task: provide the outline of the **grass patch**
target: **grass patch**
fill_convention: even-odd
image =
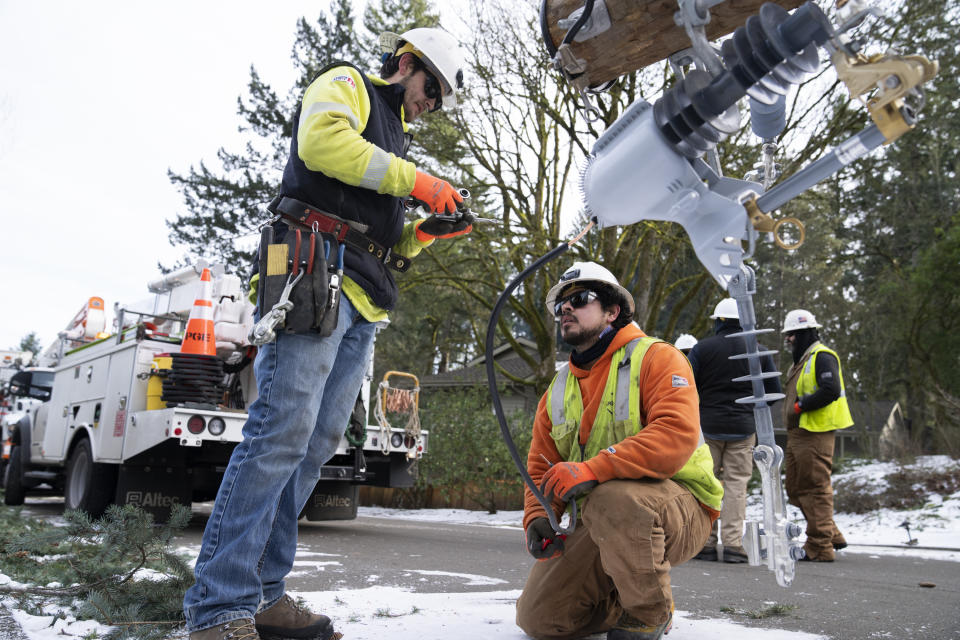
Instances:
[[[757,620],[775,617],[784,617],[790,614],[790,612],[797,608],[796,605],[774,604],[762,609],[753,611],[731,607],[721,607],[721,612]]]

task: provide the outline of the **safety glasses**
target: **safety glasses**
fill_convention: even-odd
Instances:
[[[562,308],[565,303],[569,302],[573,308],[578,309],[583,307],[593,300],[597,299],[597,294],[589,290],[581,290],[561,298],[557,299],[554,305],[554,312],[556,317],[562,315]]]
[[[442,106],[442,87],[435,75],[425,68],[423,70],[425,75],[424,88],[424,93],[427,98],[434,100],[434,107],[431,111],[435,111]]]

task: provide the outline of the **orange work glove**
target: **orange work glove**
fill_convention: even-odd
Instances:
[[[414,187],[410,194],[414,198],[426,204],[433,213],[455,213],[457,209],[457,203],[462,202],[463,198],[449,182],[417,170]]]
[[[551,502],[555,496],[566,502],[575,496],[585,493],[598,484],[598,479],[585,463],[563,462],[552,466],[543,474],[540,490]]]
[[[539,561],[559,557],[563,552],[566,535],[554,533],[547,517],[539,517],[532,521],[526,530],[526,544],[528,552]]]
[[[468,214],[458,222],[438,220],[435,216],[418,221],[416,228],[416,237],[421,243],[426,243],[438,238],[446,239],[468,234],[472,231],[471,216]]]

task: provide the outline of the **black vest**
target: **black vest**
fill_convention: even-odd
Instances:
[[[400,198],[365,188],[345,184],[320,172],[309,170],[299,156],[296,130],[299,123],[301,107],[299,105],[294,116],[289,158],[283,174],[280,194],[314,205],[317,209],[369,226],[365,234],[385,247],[393,247],[400,239],[404,223],[404,209]],[[378,147],[403,158],[406,154],[407,137],[403,129],[400,114],[405,88],[399,84],[375,85],[361,72],[361,76],[370,101],[370,113],[362,137]],[[370,254],[359,252],[347,244],[344,262],[344,272],[367,292],[376,305],[386,310],[394,309],[397,299],[397,286],[389,269]],[[318,76],[335,67],[346,66],[357,68],[346,62],[335,62],[322,69]]]

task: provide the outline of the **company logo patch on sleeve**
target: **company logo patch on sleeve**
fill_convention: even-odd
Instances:
[[[333,81],[338,82],[342,82],[348,84],[352,89],[356,90],[356,85],[354,80],[351,76],[347,75],[338,75],[333,78]]]
[[[604,451],[610,454],[615,454],[616,452],[616,448],[615,450],[614,446],[611,446],[604,450]]]
[[[672,387],[676,388],[677,387],[689,387],[689,382],[685,377],[677,375],[672,375]]]

